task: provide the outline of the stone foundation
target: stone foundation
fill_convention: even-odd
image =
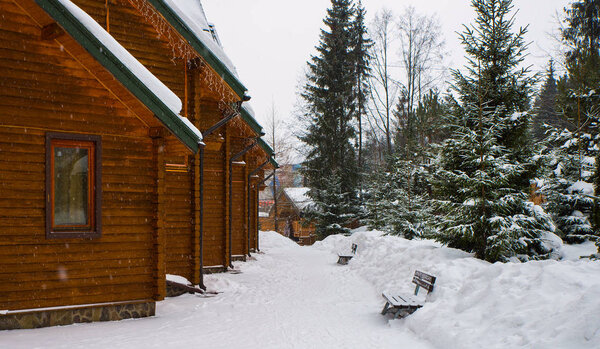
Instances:
[[[215,267],[204,267],[203,269],[203,273],[206,274],[211,274],[222,273],[226,271],[227,269],[226,267],[222,266],[217,266]]]
[[[175,286],[177,285],[167,284],[166,289],[166,297],[177,297],[184,294],[189,293],[188,291],[180,287]]]
[[[231,257],[232,261],[241,261],[246,262],[247,258],[247,256],[245,255],[236,255]]]
[[[100,321],[113,321],[134,318],[141,318],[155,315],[155,302],[142,302],[135,303],[89,307],[62,309],[57,309],[0,315],[0,330],[26,329],[30,329],[53,326],[59,326],[68,325],[76,323],[86,323]]]

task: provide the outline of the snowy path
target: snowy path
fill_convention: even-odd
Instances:
[[[396,324],[392,327],[379,313],[383,301],[378,290],[346,266],[336,265],[337,256],[329,252],[309,247],[299,247],[287,239],[265,239],[264,254],[258,255],[256,261],[237,264],[243,274],[222,274],[206,276],[207,286],[223,292],[215,298],[204,298],[188,295],[164,301],[158,305],[158,316],[154,318],[31,330],[0,332],[0,348],[71,348],[76,347],[97,348],[173,347],[192,346],[200,348],[385,348],[430,348],[429,344],[420,340],[411,332]]]

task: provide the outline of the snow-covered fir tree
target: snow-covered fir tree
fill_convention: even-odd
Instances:
[[[557,97],[558,93],[557,88],[557,83],[555,77],[554,61],[550,60],[545,80],[537,97],[534,104],[535,114],[533,119],[532,130],[533,135],[537,141],[542,141],[546,138],[547,125],[559,129],[564,129],[570,125],[558,111],[557,104]]]
[[[535,81],[521,65],[526,49],[524,38],[527,28],[520,28],[516,33],[511,30],[514,24],[512,0],[472,0],[477,17],[474,25],[466,27],[461,39],[467,53],[469,62],[465,72],[454,71],[454,91],[458,97],[449,119],[453,127],[450,137],[442,147],[435,189],[442,214],[437,239],[451,246],[474,252],[480,258],[492,261],[501,261],[516,257],[525,260],[532,258],[548,258],[553,249],[547,242],[555,237],[552,233],[554,229],[551,219],[543,210],[528,200],[529,183],[534,167],[529,131],[531,116],[528,112],[532,88]]]
[[[332,175],[322,180],[324,185],[323,189],[315,188],[311,189],[310,195],[314,204],[304,210],[308,220],[316,223],[316,232],[319,238],[322,239],[330,235],[339,234],[349,234],[350,230],[348,227],[359,213],[359,208],[354,202],[347,197],[353,194],[343,191],[340,177],[336,175]]]
[[[370,65],[370,50],[373,45],[372,41],[368,36],[368,31],[365,23],[366,17],[366,11],[361,1],[359,1],[355,9],[355,17],[353,21],[352,32],[354,39],[354,44],[353,51],[355,66],[355,76],[356,84],[354,90],[355,94],[356,110],[356,120],[358,128],[358,165],[361,175],[364,170],[363,161],[363,120],[366,113],[369,91],[368,78],[371,70]]]
[[[581,152],[583,147],[587,149],[594,146],[591,135],[571,132],[567,129],[552,131],[549,140],[551,152],[546,156],[548,163],[548,172],[540,191],[544,196],[546,201],[544,205],[546,209],[552,216],[562,238],[569,242],[582,242],[585,236],[591,236],[595,234],[591,218],[594,208],[594,200],[590,195],[594,195],[593,177],[595,170],[595,157],[589,156],[592,151]]]
[[[428,202],[429,197],[428,192],[429,187],[427,170],[424,166],[417,164],[413,161],[406,160],[398,155],[390,165],[390,169],[378,172],[374,174],[368,189],[370,196],[366,204],[369,215],[369,224],[371,228],[382,230],[393,235],[398,235],[408,239],[427,236],[431,235],[431,220],[433,207]]]
[[[354,121],[359,110],[362,96],[357,92],[359,86],[364,86],[357,75],[366,73],[364,65],[366,51],[356,47],[358,43],[365,45],[364,36],[359,41],[355,32],[357,26],[365,27],[357,23],[357,11],[352,0],[332,0],[324,22],[327,29],[321,30],[320,43],[317,48],[318,54],[312,57],[308,65],[307,82],[301,95],[305,102],[306,112],[304,116],[307,125],[305,134],[299,137],[309,148],[303,166],[303,173],[311,190],[308,195],[314,199],[317,206],[315,222],[321,236],[346,232],[344,226],[348,221],[348,216],[359,212],[358,191],[359,177],[360,173],[355,149],[356,133]],[[359,6],[358,20],[365,14]]]
[[[551,176],[546,192],[548,199],[548,205],[556,219],[559,227],[570,241],[581,242],[581,235],[599,234],[600,211],[597,201],[588,195],[593,194],[593,183],[598,181],[599,172],[594,164],[597,159],[600,143],[600,0],[581,0],[572,2],[566,9],[566,25],[562,30],[562,38],[570,49],[566,54],[566,73],[557,83],[559,108],[565,119],[569,120],[568,131],[555,131],[554,144],[558,149],[554,149],[555,159],[550,163],[557,167],[562,164],[561,171],[550,172]]]

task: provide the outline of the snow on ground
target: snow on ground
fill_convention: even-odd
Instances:
[[[492,264],[475,259],[469,254],[428,241],[411,241],[358,229],[351,237],[332,236],[312,247],[300,247],[290,240],[272,232],[261,232],[262,254],[255,254],[255,260],[235,264],[242,274],[218,274],[205,276],[208,289],[222,292],[211,298],[189,295],[168,299],[158,304],[157,316],[152,318],[39,329],[0,332],[0,348],[129,348],[133,347],[174,348],[189,346],[208,348],[403,348],[419,349],[445,348],[600,348],[600,261],[578,260],[578,255],[594,252],[590,243],[566,248],[565,261],[545,261],[524,263]],[[379,314],[383,304],[382,291],[411,293],[415,287],[410,281],[416,269],[435,275],[437,279],[434,292],[427,296],[425,306],[406,319],[392,320]],[[357,254],[347,266],[336,265],[337,253],[346,253],[353,242],[358,244]]]
[[[357,273],[348,268],[336,264],[337,256],[329,251],[308,247],[301,247],[290,240],[272,232],[261,233],[261,247],[264,254],[255,254],[256,261],[235,264],[242,274],[218,274],[205,276],[208,288],[223,293],[211,298],[189,295],[168,299],[158,304],[156,317],[143,319],[76,325],[32,330],[0,331],[0,348],[136,348],[140,347],[157,348],[323,348],[433,348],[409,330],[391,327],[379,313],[383,304],[379,291]]]
[[[435,290],[428,298],[424,307],[405,319],[392,321],[392,327],[401,330],[410,330],[437,348],[600,348],[600,270],[600,261],[578,260],[577,252],[583,255],[593,253],[591,245],[587,244],[568,249],[568,258],[575,261],[544,261],[524,263],[492,264],[475,259],[471,255],[458,250],[443,247],[432,241],[410,241],[373,232],[355,232],[351,237],[334,236],[316,244],[315,248],[327,251],[342,251],[353,242],[358,244],[357,256],[348,264],[349,269],[368,280],[378,290],[401,291],[409,293],[415,288],[410,282],[416,269],[437,276]]]

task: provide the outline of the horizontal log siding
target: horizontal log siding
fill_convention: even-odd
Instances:
[[[192,172],[188,170],[187,172],[166,172],[166,191],[165,195],[166,209],[166,272],[169,274],[179,275],[191,280],[193,279],[193,262],[192,257],[193,247],[192,245],[193,239],[192,193]],[[167,150],[166,155],[166,163],[180,165],[186,164],[187,151],[183,147],[173,136],[167,138],[166,146]]]
[[[233,164],[233,171],[232,196],[232,255],[245,255],[246,237],[245,233],[246,219],[246,211],[245,209],[246,203],[245,190],[246,192],[244,172],[245,166],[243,165],[239,165]]]
[[[204,185],[203,196],[204,213],[203,220],[203,264],[205,267],[221,265],[226,265],[225,257],[226,253],[225,238],[226,231],[225,222],[225,210],[226,206],[225,193],[225,168],[226,164],[225,155],[225,144],[223,143],[221,149],[217,151],[212,151],[206,150],[204,157],[204,176],[203,181]],[[203,90],[197,89],[194,91],[200,96],[195,96],[195,100],[198,100],[198,108],[199,113],[194,123],[202,130],[206,130],[220,120],[221,116],[216,102],[202,98],[203,94]],[[225,137],[226,126],[223,126],[212,135],[214,137],[220,134]]]
[[[153,212],[151,142],[143,125],[84,69],[53,41],[41,41],[39,28],[12,1],[0,0],[0,309],[19,309],[149,299],[154,295],[152,218]],[[102,135],[102,191],[102,237],[96,240],[68,239],[46,240],[45,235],[45,135],[47,131],[72,132]]]
[[[182,60],[173,58],[173,52],[165,38],[159,35],[152,25],[126,0],[111,0],[110,5],[110,34],[139,61],[177,95],[184,101],[184,65]],[[72,0],[75,4],[85,11],[106,29],[106,0]]]

